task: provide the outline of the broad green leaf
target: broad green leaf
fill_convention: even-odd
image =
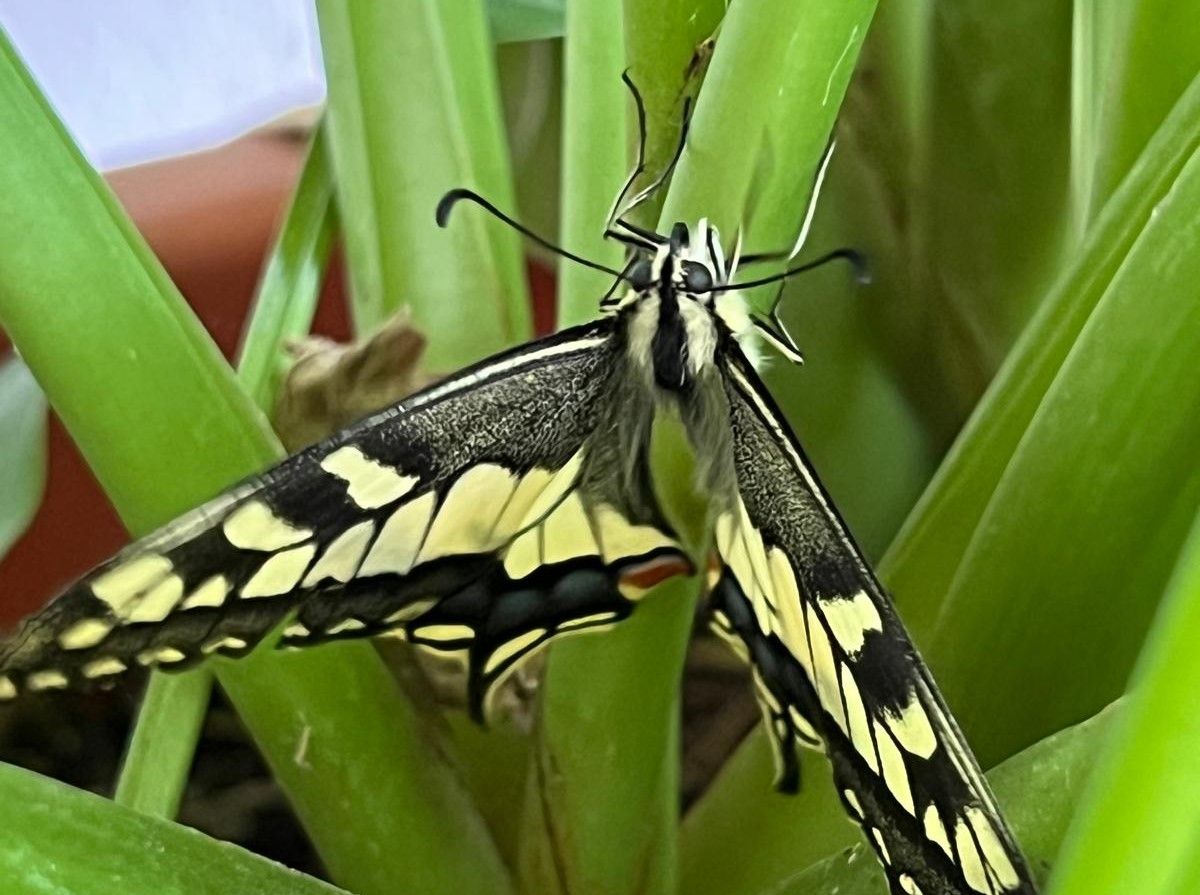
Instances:
[[[399,4],[348,4],[335,0],[322,0],[317,6],[329,88],[328,131],[350,273],[356,328],[364,336],[399,307],[411,306],[416,323],[429,334],[428,365],[450,370],[528,336],[530,312],[521,271],[517,235],[476,208],[459,207],[447,229],[438,228],[433,217],[438,202],[449,188],[475,187],[511,212],[511,187],[507,179],[507,161],[496,157],[504,145],[494,132],[501,123],[493,84],[481,80],[491,69],[479,0],[457,0],[450,6],[422,0]],[[463,308],[471,308],[470,325],[463,326]]]
[[[1059,847],[1096,759],[1108,735],[1123,716],[1117,705],[1082,723],[1047,738],[1001,764],[986,775],[1036,876],[1042,877]],[[842,895],[886,895],[889,886],[872,852],[861,843],[837,855],[832,856],[800,872],[780,884],[762,889],[762,895],[814,895],[821,892]],[[1126,890],[1095,888],[1086,891],[1094,893]]]
[[[217,895],[251,892],[258,895],[346,895],[342,890],[185,827],[135,811],[12,766],[0,765],[0,825],[7,831],[0,839],[0,873],[6,895]]]
[[[1082,199],[1081,224],[1090,223],[1090,217],[1101,209],[1200,68],[1200,16],[1191,0],[1139,0],[1116,4],[1077,4],[1076,27],[1081,45],[1077,53],[1088,53],[1081,75],[1091,81],[1078,84],[1076,101],[1090,110],[1091,132],[1085,135],[1085,148],[1077,154],[1076,167],[1087,177],[1089,189]]]
[[[1095,771],[1063,848],[1050,891],[1056,895],[1115,892],[1125,895],[1165,895],[1195,891],[1198,878],[1193,871],[1200,818],[1200,717],[1195,710],[1195,695],[1200,683],[1200,653],[1195,646],[1200,635],[1200,520],[1179,556],[1172,580],[1137,665],[1126,706]]]
[[[1101,707],[1121,692],[1176,555],[1200,503],[1200,469],[1194,459],[1200,437],[1200,380],[1194,369],[1200,337],[1200,153],[1193,154],[1154,211],[1092,313],[1037,410],[993,493],[951,586],[928,655],[949,702],[985,766]]]
[[[0,319],[133,532],[148,531],[277,458],[280,451],[263,418],[99,177],[80,156],[6,40],[0,47],[0,97],[9,125],[0,131],[0,186],[8,200],[0,223]],[[394,681],[369,644],[355,644],[287,657],[267,655],[218,666],[218,676],[291,799],[333,876],[363,895],[394,892],[398,883],[426,892],[504,892],[508,882],[485,829],[440,752],[421,732],[420,721],[399,697]]]
[[[45,398],[26,365],[19,358],[9,358],[0,365],[0,558],[4,555],[25,530],[40,506],[46,478],[47,414]]]
[[[1000,479],[1050,385],[1092,311],[1181,170],[1200,143],[1200,81],[1199,77],[1174,109],[1108,205],[1070,265],[1066,267],[963,430],[882,563],[883,576],[900,603],[907,626],[923,644],[944,602],[953,578]]]
[[[618,270],[623,266],[624,250],[619,243],[604,238],[604,227],[614,196],[627,175],[626,144],[626,120],[632,101],[620,77],[626,67],[622,0],[574,0],[567,7],[567,30],[564,45],[564,70],[560,244],[576,254]],[[600,298],[613,284],[613,277],[562,258],[558,259],[558,326],[562,328],[595,318]]]
[[[928,142],[918,153],[923,165],[918,186],[927,197],[911,225],[921,229],[922,255],[908,260],[922,267],[914,299],[928,301],[926,359],[940,365],[941,402],[965,417],[1037,305],[1058,264],[1068,218],[1071,1],[1067,0],[1013,0],[999,10],[987,0],[931,4],[931,23],[928,113],[920,139]]]

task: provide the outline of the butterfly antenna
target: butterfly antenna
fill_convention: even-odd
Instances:
[[[744,290],[782,281],[796,275],[813,270],[833,261],[844,260],[852,266],[856,282],[863,285],[871,283],[870,271],[865,257],[856,250],[848,248],[838,248],[814,260],[787,270],[779,274],[745,282],[715,286],[708,291],[712,293]]]
[[[455,188],[446,193],[438,203],[435,217],[439,227],[446,227],[453,207],[460,201],[465,200],[472,202],[532,241],[555,254],[565,258],[588,268],[604,272],[621,279],[627,279],[625,273],[582,257],[550,242],[504,213],[488,200],[471,190],[463,188]]]
[[[647,135],[646,112],[642,97],[627,68],[620,77],[631,93],[635,106],[638,124],[638,145],[636,162],[611,206],[607,221],[606,230],[611,228],[621,215],[619,211],[625,198],[636,180],[645,171],[645,162]]]
[[[663,170],[653,182],[634,196],[615,219],[615,223],[624,225],[623,217],[646,201],[664,186],[673,173],[685,149],[691,121],[692,101],[690,97],[684,99],[679,138],[673,155]]]

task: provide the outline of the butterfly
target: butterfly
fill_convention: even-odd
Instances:
[[[555,247],[561,254],[615,276],[598,319],[484,360],[243,482],[124,550],[76,582],[0,646],[0,699],[109,681],[134,666],[180,670],[212,656],[242,657],[271,635],[284,648],[387,634],[465,659],[470,710],[482,721],[499,681],[556,637],[610,626],[629,616],[651,585],[693,566],[656,500],[648,457],[650,427],[657,413],[678,413],[698,458],[698,481],[710,497],[714,547],[708,577],[712,626],[749,663],[778,764],[777,787],[794,792],[800,784],[799,746],[825,753],[845,809],[880,860],[894,895],[1033,894],[1032,877],[971,752],[893,608],[752,363],[751,341],[759,337],[794,362],[802,355],[775,312],[752,314],[740,293],[834,260],[860,261],[847,249],[757,280],[737,280],[738,268],[769,259],[791,261],[804,243],[832,149],[822,159],[799,239],[791,252],[727,257],[716,229],[703,220],[660,234],[627,221],[626,214],[664,182],[686,143],[686,124],[672,165],[651,186],[624,202],[644,163],[644,112],[634,89],[643,135],[638,164],[618,196],[605,231],[630,251],[623,270],[609,269]],[[453,190],[436,210],[443,227],[456,202],[472,201],[541,243],[546,243],[472,191]]]

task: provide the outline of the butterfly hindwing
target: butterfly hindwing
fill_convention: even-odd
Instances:
[[[570,330],[491,359],[282,462],[131,546],[78,582],[0,646],[0,698],[25,690],[58,689],[105,680],[135,665],[183,669],[212,654],[242,656],[285,621],[280,644],[293,647],[393,631],[420,645],[467,655],[472,709],[480,716],[488,689],[520,660],[558,634],[611,624],[629,614],[642,585],[687,565],[649,495],[631,498],[598,469],[594,432],[611,426],[620,356],[608,321]],[[635,471],[645,459],[636,452],[624,462]]]
[[[844,806],[882,862],[894,895],[999,895],[1035,892],[1029,871],[964,740],[884,592],[871,573],[788,428],[754,371],[740,354],[727,359],[723,378],[729,413],[737,494],[727,495],[714,523],[720,563],[714,568],[711,604],[715,629],[750,661],[779,765],[779,788],[793,790],[800,784],[796,745],[808,745],[827,752]]]

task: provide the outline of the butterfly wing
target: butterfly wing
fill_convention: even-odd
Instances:
[[[0,696],[100,682],[134,665],[185,668],[211,654],[242,656],[285,621],[280,645],[299,647],[339,638],[399,633],[415,644],[466,654],[470,703],[480,717],[490,688],[520,660],[560,633],[610,624],[628,615],[643,587],[687,565],[648,490],[643,491],[645,432],[630,422],[616,424],[622,357],[607,320],[561,333],[484,362],[253,477],[130,547],[77,582],[0,647]]]
[[[715,525],[721,568],[716,571],[711,603],[715,629],[752,663],[757,691],[775,747],[781,789],[794,791],[800,783],[796,745],[806,745],[827,752],[844,806],[878,856],[895,895],[998,895],[1035,892],[1028,868],[965,741],[896,614],[814,474],[795,437],[752,368],[735,349],[725,363],[723,387],[728,404],[736,488],[719,510]]]

